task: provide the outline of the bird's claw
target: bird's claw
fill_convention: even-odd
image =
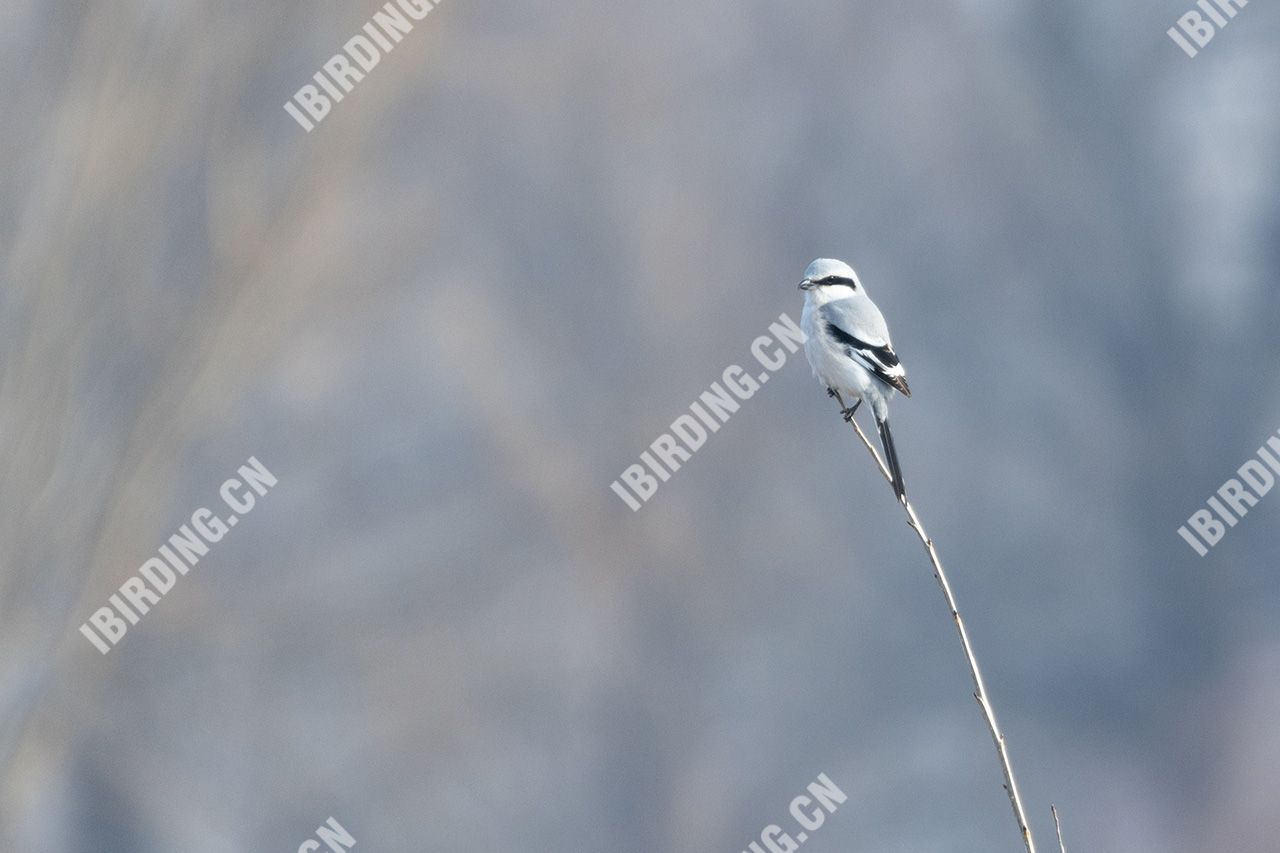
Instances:
[[[846,422],[852,422],[855,413],[863,401],[859,399],[850,407],[841,409],[841,415]],[[838,393],[833,387],[828,387],[827,392],[829,397],[839,399]],[[843,399],[840,403],[843,404]]]

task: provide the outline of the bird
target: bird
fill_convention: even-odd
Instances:
[[[821,257],[809,265],[799,286],[806,296],[800,325],[806,336],[805,353],[815,375],[826,386],[830,397],[840,393],[855,401],[841,412],[846,421],[851,421],[864,400],[870,404],[891,475],[893,489],[898,500],[905,503],[906,495],[902,474],[888,420],[889,403],[896,391],[911,397],[905,370],[893,348],[887,325],[879,309],[867,294],[855,271],[843,261]]]

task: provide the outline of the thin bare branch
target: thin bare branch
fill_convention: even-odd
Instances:
[[[1058,814],[1055,806],[1051,804],[1051,810],[1054,820],[1058,843],[1059,845],[1059,853],[1066,853],[1066,849],[1064,843]]]
[[[908,522],[921,541],[933,566],[935,578],[941,588],[959,636],[974,687],[974,694],[993,740],[1003,773],[1004,783],[1027,853],[1035,853],[1035,844],[1015,779],[1004,736],[999,726],[994,709],[988,697],[983,678],[966,629],[949,582],[934,546],[910,502],[904,497],[900,501],[907,515]],[[888,468],[855,419],[850,417],[849,422],[871,454],[884,478],[892,484],[892,477]],[[835,397],[842,411],[847,409],[840,394],[836,392]]]

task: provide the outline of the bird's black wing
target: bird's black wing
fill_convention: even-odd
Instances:
[[[861,340],[828,319],[826,323],[826,330],[833,340],[840,344],[851,358],[855,358],[874,375],[887,385],[910,397],[911,393],[905,377],[905,371],[890,344],[874,345]]]

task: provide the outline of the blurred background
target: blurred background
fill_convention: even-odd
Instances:
[[[821,772],[850,797],[804,847],[806,853],[988,853],[1021,848],[942,596],[890,493],[798,355],[636,513],[608,486],[782,311],[800,319],[799,274],[816,255],[849,259],[889,319],[915,395],[895,404],[895,433],[911,495],[953,576],[1043,849],[1050,849],[1055,802],[1072,851],[1252,853],[1275,850],[1280,759],[1280,498],[1272,494],[1202,559],[1175,530],[1280,426],[1280,292],[1280,11],[1252,2],[1193,60],[1165,35],[1191,0],[871,3],[702,0],[617,4],[447,0],[308,135],[281,107],[373,15],[377,3],[9,0],[0,10],[0,248],[0,849],[17,853],[294,850],[332,815],[369,851],[742,851]],[[253,455],[280,483],[105,657],[76,629]]]

